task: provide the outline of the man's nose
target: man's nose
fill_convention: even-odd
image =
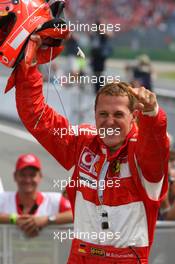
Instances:
[[[113,126],[115,123],[115,118],[111,115],[109,115],[106,121],[108,126]]]
[[[31,177],[29,176],[25,176],[24,181],[28,183],[32,182],[31,181]]]

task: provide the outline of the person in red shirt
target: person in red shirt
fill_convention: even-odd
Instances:
[[[70,204],[68,200],[60,193],[39,192],[38,187],[42,179],[41,163],[37,156],[33,154],[24,154],[19,157],[16,163],[16,168],[14,174],[14,178],[17,185],[17,192],[4,192],[0,193],[0,223],[10,223],[15,224],[28,236],[35,236],[39,234],[39,230],[49,224],[57,224],[72,223],[72,214]]]
[[[161,201],[167,192],[168,182],[167,174],[169,153],[169,142],[166,131],[167,124],[165,112],[159,106],[155,94],[143,87],[133,89],[130,85],[123,82],[106,84],[97,94],[95,105],[95,115],[96,127],[86,124],[75,127],[70,125],[68,120],[55,111],[45,103],[42,91],[42,77],[38,70],[37,65],[33,65],[27,73],[24,61],[17,68],[15,73],[17,110],[21,119],[26,127],[57,161],[68,170],[74,166],[72,180],[67,189],[74,216],[74,237],[68,264],[103,264],[107,263],[114,264],[134,264],[138,263],[147,264],[150,250],[152,244],[158,211]],[[32,36],[33,41],[42,43],[38,36]],[[135,125],[135,118],[136,114],[138,126]]]

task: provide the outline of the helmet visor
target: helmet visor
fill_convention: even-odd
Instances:
[[[16,20],[16,15],[14,13],[10,13],[6,16],[0,16],[0,46],[2,46],[2,45],[7,38],[10,33],[12,29],[15,24]]]

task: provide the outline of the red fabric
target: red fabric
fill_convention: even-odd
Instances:
[[[131,248],[122,248],[114,249],[113,247],[105,246],[100,246],[89,243],[86,243],[80,240],[76,239],[73,240],[71,252],[67,264],[76,264],[74,263],[82,264],[139,264],[138,259],[135,254]],[[134,250],[138,256],[141,264],[148,264],[147,258],[148,254],[148,248],[144,247],[146,248],[134,248]]]
[[[60,54],[64,49],[64,47],[62,46],[58,47],[56,47],[50,48],[50,47],[46,49],[39,48],[37,54],[37,60],[38,64],[43,64],[47,63],[51,60],[55,59],[56,57],[60,55]],[[52,48],[52,52],[51,51]],[[52,57],[51,56],[52,53]]]
[[[76,184],[79,183],[79,176],[80,172],[88,174],[90,177],[98,179],[105,157],[104,150],[107,150],[107,160],[112,163],[113,161],[122,159],[123,156],[128,156],[132,177],[125,178],[121,179],[121,184],[120,191],[116,188],[106,187],[104,191],[103,204],[110,206],[119,206],[139,201],[144,203],[148,225],[149,248],[152,243],[155,224],[160,201],[165,194],[167,189],[167,168],[169,148],[169,142],[166,135],[166,114],[160,109],[157,117],[150,117],[140,114],[139,119],[139,130],[133,127],[125,142],[111,157],[106,146],[104,146],[97,136],[87,133],[76,136],[72,133],[68,133],[64,136],[60,136],[61,129],[67,130],[69,126],[68,120],[55,112],[52,108],[45,104],[42,92],[42,80],[41,75],[35,66],[30,69],[26,76],[24,65],[18,68],[16,79],[16,100],[18,112],[25,126],[57,161],[68,170],[75,165],[74,173],[72,178]],[[149,198],[139,178],[134,159],[134,152],[142,169],[143,174],[148,181],[153,182],[158,182],[164,175],[164,182],[161,195],[159,201],[154,201]],[[89,201],[95,205],[99,205],[97,190],[91,189],[87,187],[75,186],[69,186],[67,189],[72,208],[74,213],[76,193],[77,190],[82,193],[83,199]],[[92,173],[88,161],[90,156],[93,159],[99,155],[99,160],[93,166],[94,171]],[[39,122],[37,128],[34,129],[36,123],[42,112],[43,114]],[[78,128],[92,128],[88,125],[83,125]],[[129,141],[136,138],[137,142]],[[88,158],[87,162],[84,157]],[[123,163],[126,163],[124,158]]]
[[[20,215],[24,214],[23,213],[23,209],[22,211],[21,205],[23,205],[22,200],[21,202],[19,194],[17,191],[16,196],[16,201],[17,213]],[[43,199],[43,195],[39,192],[38,191],[35,201],[34,205],[35,203],[38,207],[42,204],[44,197]],[[37,209],[32,213],[35,214],[36,214],[37,210]]]
[[[46,49],[39,48],[37,54],[37,60],[38,64],[43,64],[47,63],[51,60],[55,59],[56,57],[60,55],[60,54],[64,49],[64,47],[62,46],[58,47],[56,47],[50,48],[50,47]],[[15,81],[16,75],[16,69],[14,69],[10,77],[9,78],[5,89],[5,93],[6,93],[12,89],[15,86],[16,80]],[[51,50],[52,48],[52,52]],[[51,55],[52,53],[52,57]],[[23,61],[22,63],[24,63]]]
[[[161,201],[165,198],[168,188],[168,165],[169,155],[167,151],[165,158],[164,165],[164,173],[163,171],[164,176],[164,180],[160,196],[158,201],[155,201],[149,198],[139,178],[138,172],[136,168],[134,159],[133,155],[129,155],[129,161],[131,168],[132,172],[135,177],[134,181],[137,189],[144,202],[146,213],[147,214],[148,228],[149,239],[150,247],[152,246],[154,236],[154,232],[156,224],[156,220],[158,215],[158,211],[160,206]],[[151,169],[149,173],[151,177],[152,176],[152,182],[156,182],[156,177],[154,181],[154,169],[155,167],[156,169],[156,159],[151,160],[150,159],[150,163],[152,166],[153,170]],[[129,148],[130,148],[129,152],[132,153],[136,151],[135,149],[136,147],[134,143],[131,143]],[[148,152],[148,156],[145,155],[145,162],[147,162],[147,158],[149,160],[149,154]],[[165,141],[165,146],[168,145],[168,139],[166,143]],[[161,167],[159,164],[160,172],[161,174]],[[151,181],[151,178],[147,177],[148,180]],[[144,173],[146,172],[143,169]],[[141,159],[139,156],[139,160]],[[155,160],[155,163],[154,165],[154,161]]]
[[[41,164],[39,159],[33,154],[23,154],[25,155],[21,155],[18,159],[16,163],[16,170],[20,170],[26,167],[34,167],[40,170],[41,168]]]
[[[67,211],[71,210],[71,206],[69,200],[62,196],[60,202],[59,212],[61,213]]]
[[[166,162],[169,157],[164,149],[169,146],[169,141],[167,140],[166,125],[166,116],[162,109],[160,109],[156,118],[154,117],[144,116],[140,114],[139,119],[139,126],[138,143],[136,149],[137,156],[138,162],[142,170],[144,175],[147,180],[152,182],[156,182],[160,181],[164,173],[165,167]],[[151,171],[149,170],[151,166]]]
[[[13,71],[8,79],[8,81],[4,92],[6,93],[12,89],[15,85],[16,81],[15,82],[16,74],[15,70],[13,70]]]

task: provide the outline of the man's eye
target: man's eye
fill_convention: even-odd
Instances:
[[[103,112],[102,111],[99,115],[102,117],[107,117],[107,113]]]
[[[124,116],[123,113],[119,112],[117,113],[115,113],[115,117],[118,118],[122,118]]]

